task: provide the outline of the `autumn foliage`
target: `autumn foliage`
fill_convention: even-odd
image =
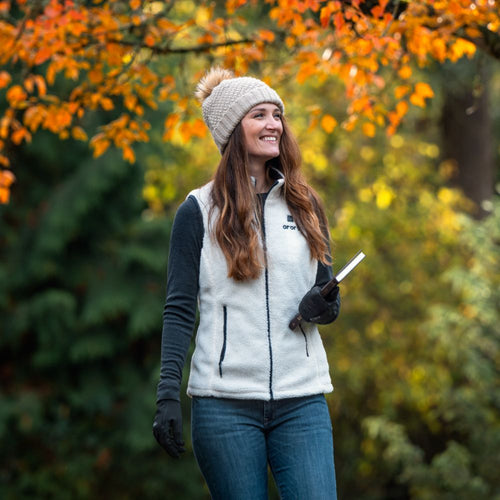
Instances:
[[[125,159],[135,161],[134,142],[147,141],[150,128],[147,112],[158,110],[161,102],[166,102],[163,138],[168,141],[177,133],[186,141],[195,136],[204,136],[206,130],[191,96],[193,84],[208,65],[216,62],[243,74],[253,65],[279,64],[273,71],[277,78],[294,78],[301,84],[312,78],[323,80],[334,78],[344,83],[346,100],[345,116],[335,117],[318,109],[311,114],[311,127],[318,125],[329,134],[339,125],[350,131],[359,126],[367,136],[373,136],[379,127],[393,134],[411,106],[424,106],[434,93],[430,85],[414,76],[414,68],[432,62],[456,61],[464,56],[471,56],[479,48],[498,58],[500,16],[494,0],[420,0],[411,2],[382,0],[321,1],[317,0],[231,0],[217,2],[114,0],[86,2],[76,0],[46,1],[0,1],[0,98],[2,103],[0,119],[0,202],[7,202],[14,177],[9,160],[9,151],[32,138],[40,130],[47,130],[61,137],[89,141],[95,156],[102,155],[111,145],[121,150]],[[159,64],[163,59],[193,55],[205,61],[198,74],[189,75],[187,83],[180,72],[162,73]],[[265,15],[258,30],[249,25],[245,17],[246,9],[260,8]],[[87,116],[98,110],[105,112],[106,122],[96,130],[89,129]]]

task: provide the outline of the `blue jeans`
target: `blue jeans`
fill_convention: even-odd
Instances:
[[[195,456],[214,500],[267,500],[267,465],[269,464],[282,500],[336,500],[336,484],[334,464],[332,429],[328,408],[323,395],[269,401],[244,400],[198,397],[192,398],[192,440]]]

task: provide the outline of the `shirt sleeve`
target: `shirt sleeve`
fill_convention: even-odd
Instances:
[[[157,390],[157,401],[164,399],[180,400],[180,389],[183,368],[186,358],[194,328],[199,287],[199,277],[200,259],[204,232],[202,215],[197,200],[190,195],[180,206],[175,216],[170,239],[170,248],[168,261],[166,299],[163,314],[163,323],[161,347],[161,360],[160,379]]]

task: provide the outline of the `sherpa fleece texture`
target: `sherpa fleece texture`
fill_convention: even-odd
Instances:
[[[304,323],[301,330],[291,331],[288,327],[289,320],[296,314],[298,305],[303,296],[315,283],[318,261],[311,259],[307,242],[294,223],[281,192],[284,179],[280,177],[267,195],[263,213],[263,225],[267,262],[267,267],[256,280],[238,282],[227,277],[228,271],[224,255],[211,235],[209,215],[211,183],[191,192],[198,202],[203,216],[204,234],[200,260],[199,291],[200,322],[196,335],[196,346],[192,359],[187,393],[191,396],[209,396],[229,398],[269,400],[332,392],[332,387],[326,354],[316,324]]]

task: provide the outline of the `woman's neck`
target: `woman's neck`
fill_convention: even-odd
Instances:
[[[257,193],[267,192],[270,186],[266,168],[265,162],[254,162],[249,163],[249,174],[254,178],[256,183],[255,188]]]

